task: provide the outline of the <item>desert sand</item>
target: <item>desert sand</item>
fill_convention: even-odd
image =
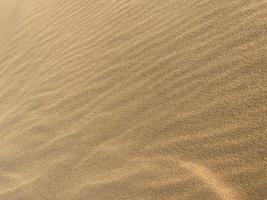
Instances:
[[[74,0],[0,0],[0,200],[188,200],[267,200],[266,144],[267,84],[267,0],[261,0]]]

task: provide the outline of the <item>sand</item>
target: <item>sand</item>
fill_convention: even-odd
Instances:
[[[266,144],[267,84],[267,0],[261,0],[110,0],[0,0],[0,200],[223,200],[267,200]]]

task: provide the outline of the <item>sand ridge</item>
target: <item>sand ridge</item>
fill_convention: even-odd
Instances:
[[[101,0],[97,1],[73,0],[22,0],[0,0],[0,200],[7,200],[127,200],[131,199],[142,200],[202,199],[209,200],[261,200],[266,198],[266,141],[267,13],[267,0],[236,1],[224,0],[220,1],[200,0]]]

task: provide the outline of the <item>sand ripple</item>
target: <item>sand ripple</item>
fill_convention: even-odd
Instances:
[[[235,200],[239,199],[262,200],[266,198],[266,137],[267,17],[267,0],[237,1],[223,0],[219,1],[203,0],[102,0],[96,1],[74,0],[21,0],[0,0],[0,200],[7,200],[111,200],[134,199],[138,200],[189,199]]]

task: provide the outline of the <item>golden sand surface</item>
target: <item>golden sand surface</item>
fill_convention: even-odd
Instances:
[[[210,200],[267,200],[266,144],[267,84],[267,0],[41,0],[0,0],[0,200]]]

